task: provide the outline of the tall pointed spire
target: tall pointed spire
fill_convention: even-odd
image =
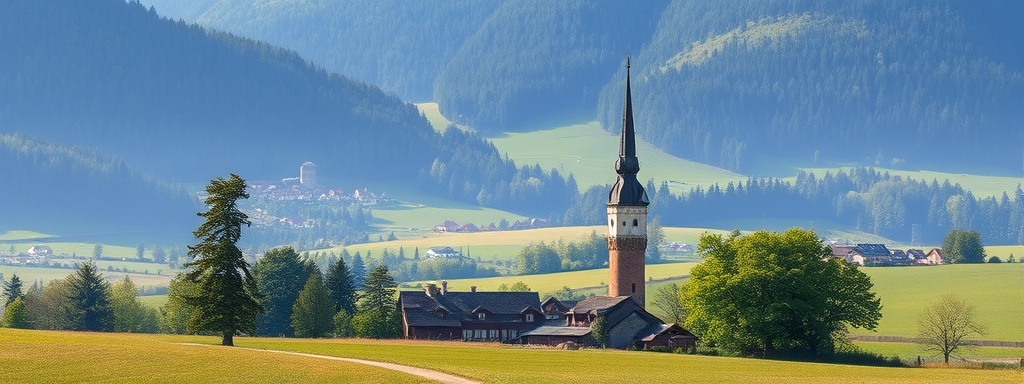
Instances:
[[[636,143],[632,109],[630,78],[631,59],[627,57],[627,72],[623,118],[618,158],[615,164],[615,169],[618,177],[609,195],[609,205],[648,205],[649,201],[647,195],[642,186],[638,181],[636,176],[640,169],[638,159],[636,155]]]
[[[631,157],[636,157],[635,136],[633,121],[630,80],[630,70],[631,64],[628,56],[626,65],[627,69],[624,108],[621,134],[620,139],[619,158]]]

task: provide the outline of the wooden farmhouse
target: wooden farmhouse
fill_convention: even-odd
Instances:
[[[926,257],[928,261],[928,264],[937,265],[944,264],[944,258],[941,249],[935,248],[928,253]]]
[[[479,292],[473,287],[471,292],[451,292],[447,290],[447,284],[443,282],[440,291],[435,284],[428,284],[424,291],[404,291],[399,293],[399,306],[401,310],[404,337],[410,339],[435,340],[494,341],[508,342],[518,339],[522,333],[544,325],[545,318],[542,312],[538,292]]]
[[[593,335],[593,323],[599,317],[603,318],[608,331],[607,347],[625,349],[630,347],[645,348],[689,348],[695,345],[697,338],[691,333],[675,324],[665,324],[659,319],[649,313],[629,296],[593,296],[577,303],[563,314],[560,324],[554,324],[550,321],[546,325],[522,334],[522,343],[527,344],[556,345],[568,342],[573,342],[579,345],[596,345]],[[550,298],[544,302],[554,306],[557,300]]]

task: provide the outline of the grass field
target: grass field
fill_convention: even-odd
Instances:
[[[862,268],[871,278],[877,295],[881,298],[883,315],[876,332],[853,330],[854,335],[868,335],[872,334],[913,337],[917,334],[917,316],[928,305],[947,293],[955,294],[976,305],[979,321],[988,327],[988,333],[982,339],[995,340],[1024,341],[1024,264],[973,264],[969,265],[948,265],[921,267],[880,267]]]
[[[587,226],[583,227],[558,227],[528,230],[467,233],[437,233],[427,229],[422,229],[416,232],[415,237],[410,234],[405,238],[399,235],[400,240],[351,245],[346,247],[353,254],[357,251],[364,255],[369,250],[375,255],[380,255],[384,249],[396,252],[402,247],[407,257],[412,257],[414,249],[418,247],[422,255],[431,246],[450,246],[456,249],[462,247],[464,253],[467,249],[471,257],[486,260],[513,260],[521,248],[532,242],[544,241],[549,244],[560,239],[567,241],[578,241],[594,232],[602,237],[606,232],[605,226]],[[727,233],[722,230],[698,228],[664,228],[667,241],[695,244],[703,232],[720,233]],[[342,246],[326,251],[340,253]]]
[[[22,240],[52,237],[54,235],[50,235],[32,231],[20,230],[15,230],[13,231],[8,231],[0,234],[0,241],[7,241]]]
[[[26,290],[35,282],[40,282],[44,285],[53,280],[62,279],[75,272],[75,269],[61,268],[47,268],[6,265],[0,265],[0,273],[2,273],[5,281],[10,279],[15,273],[24,283]],[[173,271],[166,268],[163,270],[161,275],[156,274],[157,269],[150,269],[151,274],[135,273],[127,273],[106,271],[105,267],[101,267],[100,272],[108,281],[113,282],[123,279],[126,275],[130,277],[136,286],[143,287],[150,287],[167,286],[173,276]]]
[[[761,383],[815,382],[820,383],[1019,383],[1022,377],[1020,370],[925,369],[865,367],[613,350],[589,350],[573,351],[511,347],[484,343],[384,341],[350,339],[320,340],[270,338],[236,338],[236,345],[251,348],[294,351],[323,355],[382,361],[432,369],[490,383],[640,382]],[[183,343],[217,344],[220,340],[213,337],[58,332],[0,329],[0,339],[4,340],[4,348],[0,348],[0,382],[318,382],[424,382],[413,377],[362,365],[234,348],[188,345]]]
[[[508,133],[489,138],[502,154],[506,154],[520,165],[540,164],[544,170],[557,169],[563,176],[573,173],[581,190],[597,185],[611,184],[615,181],[614,164],[618,150],[618,136],[602,130],[597,122],[522,133]],[[722,169],[682,159],[668,154],[638,139],[637,150],[640,154],[641,170],[638,176],[643,183],[650,179],[668,182],[674,193],[688,193],[691,188],[697,185],[706,186],[716,183],[724,185],[731,181],[747,180],[745,176]]]
[[[54,255],[71,256],[82,258],[92,257],[95,243],[65,242],[52,242],[41,241],[33,243],[18,243],[14,244],[0,243],[0,250],[7,252],[13,244],[16,253],[26,252],[30,248],[35,245],[48,245],[53,251]],[[103,249],[102,252],[103,257],[116,257],[134,259],[137,251],[136,247],[102,244]],[[152,250],[146,250],[144,255],[148,258],[152,258]]]
[[[865,351],[886,356],[898,356],[903,361],[909,363],[915,362],[918,355],[924,360],[931,362],[941,361],[942,356],[923,350],[919,344],[912,343],[894,342],[854,341],[854,345]],[[1000,347],[983,346],[970,348],[960,352],[960,356],[968,360],[1003,360],[1015,362],[1024,356],[1024,348]]]

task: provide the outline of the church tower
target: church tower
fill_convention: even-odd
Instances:
[[[627,57],[627,75],[623,116],[618,159],[615,164],[617,179],[610,192],[607,206],[608,222],[609,274],[609,296],[632,296],[641,306],[645,306],[645,254],[647,243],[647,210],[649,199],[643,187],[637,178],[639,163],[636,153],[635,135],[633,123],[630,82],[630,63]]]

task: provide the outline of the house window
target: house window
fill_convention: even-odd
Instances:
[[[482,312],[477,314],[479,320],[485,320],[486,316],[486,314]]]
[[[485,330],[474,330],[474,338],[477,339],[483,339],[485,336]]]
[[[489,338],[492,339],[497,339],[498,337],[498,330],[489,330]]]
[[[472,331],[470,330],[463,330],[463,339],[466,340],[472,338]]]
[[[525,314],[526,322],[533,322],[534,320],[533,314]]]

